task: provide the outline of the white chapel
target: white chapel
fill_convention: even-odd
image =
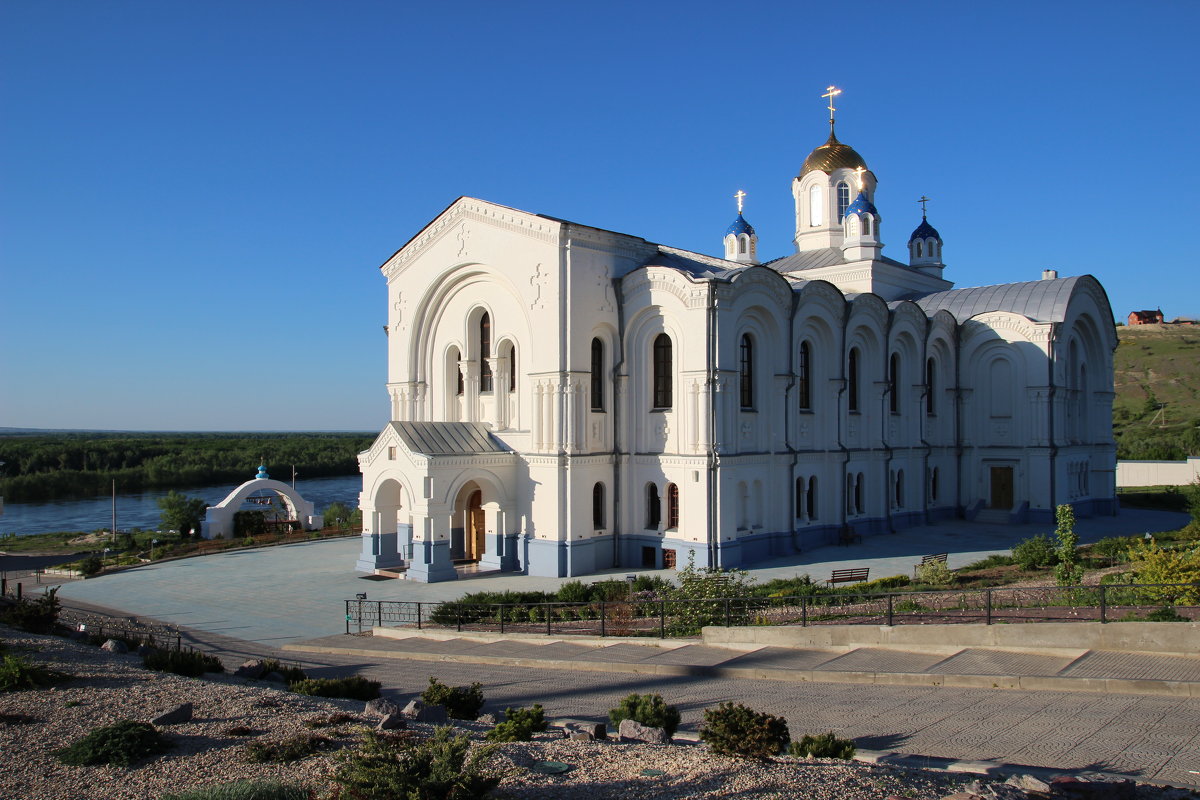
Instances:
[[[1080,515],[1116,513],[1112,432],[1114,322],[1104,288],[1090,275],[1062,278],[1049,269],[1033,281],[954,290],[940,234],[922,214],[901,261],[883,255],[883,218],[873,201],[877,180],[863,156],[834,136],[831,88],[829,137],[806,157],[791,185],[795,206],[795,253],[761,261],[756,232],[739,209],[718,258],[464,196],[452,204],[381,265],[387,283],[389,424],[361,456],[363,528],[359,572],[406,570],[408,579],[439,581],[457,578],[456,563],[544,576],[578,576],[613,567],[738,566],[845,539],[874,536],[937,520],[1052,521],[1056,504],[1071,503]]]

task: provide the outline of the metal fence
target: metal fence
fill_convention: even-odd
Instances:
[[[59,623],[98,639],[114,638],[164,649],[183,650],[181,631],[173,627],[155,622],[147,622],[134,617],[121,618],[92,614],[69,608],[61,608],[58,617]]]
[[[759,597],[676,600],[661,598],[587,602],[555,602],[528,604],[478,604],[456,601],[438,603],[357,599],[345,601],[345,633],[364,633],[374,627],[387,627],[523,634],[647,637],[697,636],[703,626],[792,625],[804,626],[827,625],[984,624],[1088,621],[1096,622],[1200,620],[1200,586],[1199,582],[1174,584],[1120,584],[1089,586],[1003,587],[980,589],[858,594],[851,592],[785,597]]]

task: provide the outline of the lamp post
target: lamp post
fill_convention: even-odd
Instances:
[[[151,543],[152,545],[150,555],[151,560],[153,560],[155,556],[155,551],[157,547],[158,541],[156,538],[153,538]]]

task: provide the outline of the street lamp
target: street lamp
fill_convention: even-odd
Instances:
[[[152,545],[150,555],[151,561],[155,556],[155,551],[157,547],[158,541],[156,538],[153,538],[151,543]]]

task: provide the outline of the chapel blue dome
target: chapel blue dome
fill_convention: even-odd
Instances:
[[[744,218],[740,212],[738,216],[726,231],[726,235],[733,235],[738,236],[745,234],[752,236],[756,235],[754,229]]]
[[[856,199],[846,208],[845,215],[868,213],[874,216],[878,217],[878,213],[876,208],[867,197],[865,192],[860,191]]]
[[[265,464],[259,464],[258,471],[255,477],[257,479],[269,479],[269,474],[267,473]]]
[[[913,231],[908,243],[910,244],[919,239],[926,239],[931,238],[936,239],[939,243],[943,243],[938,231],[923,218],[922,223]]]

